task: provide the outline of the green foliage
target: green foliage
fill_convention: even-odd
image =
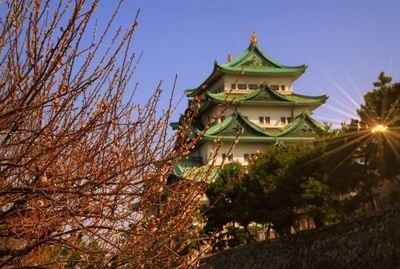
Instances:
[[[247,225],[249,212],[245,210],[247,203],[243,199],[243,190],[246,188],[243,185],[243,178],[245,171],[244,167],[239,162],[233,162],[224,166],[221,170],[218,178],[212,183],[210,185],[206,191],[206,194],[209,201],[209,206],[203,209],[203,214],[207,219],[207,223],[204,229],[205,235],[219,232],[217,238],[218,243],[214,246],[214,250],[217,250],[249,242],[249,235],[247,234],[241,229],[233,226],[234,222],[240,223],[243,225]],[[226,224],[230,224],[224,229]]]
[[[296,227],[296,221],[306,216],[311,217],[317,227],[330,222],[334,222],[363,209],[365,204],[373,198],[373,190],[379,182],[379,177],[393,176],[400,174],[399,158],[400,92],[400,83],[391,84],[391,78],[381,73],[378,82],[373,83],[376,88],[365,95],[365,103],[358,111],[362,122],[353,119],[349,125],[344,124],[341,130],[332,130],[328,124],[314,144],[272,147],[248,166],[247,170],[238,163],[231,163],[224,166],[218,179],[205,191],[211,205],[203,212],[207,219],[206,232],[226,231],[219,236],[226,239],[219,242],[217,249],[249,242],[248,225],[253,222],[267,225],[280,234],[286,234]],[[369,128],[377,124],[388,126],[388,132],[375,134]],[[400,204],[397,192],[389,198]],[[228,224],[241,224],[242,229]]]
[[[205,231],[210,232],[221,231],[230,223],[238,223],[246,229],[251,222],[269,225],[280,234],[289,234],[292,227],[296,227],[296,221],[305,216],[313,217],[316,226],[321,226],[328,222],[334,222],[357,209],[361,203],[366,201],[363,180],[365,176],[361,165],[353,157],[352,152],[358,145],[345,146],[341,151],[334,151],[347,143],[338,132],[326,132],[323,137],[312,145],[301,145],[282,147],[272,147],[264,154],[259,156],[248,168],[247,173],[244,173],[244,168],[238,163],[232,163],[224,166],[218,179],[210,186],[206,192],[210,205],[204,213],[208,220]],[[226,241],[221,245],[227,245]],[[242,236],[241,241],[245,241]]]
[[[400,161],[400,145],[399,141],[400,121],[400,83],[395,83],[391,84],[392,78],[387,76],[382,72],[379,76],[378,81],[374,83],[375,89],[365,94],[364,99],[365,102],[358,111],[361,121],[372,127],[381,124],[388,127],[387,131],[383,133],[377,133],[373,134],[370,142],[361,148],[364,157],[366,169],[371,171],[376,170],[382,178],[391,178],[396,175],[400,174],[400,167],[398,164]]]
[[[213,232],[222,229],[224,225],[240,217],[239,216],[240,212],[237,212],[237,207],[240,204],[238,200],[242,188],[241,185],[241,177],[244,173],[244,169],[237,161],[226,165],[221,169],[219,177],[212,183],[206,191],[210,206],[202,213],[209,219],[205,228],[205,232]]]
[[[357,111],[362,121],[363,121],[371,126],[378,124],[383,124],[389,126],[400,126],[400,83],[391,84],[392,78],[387,76],[386,77],[382,71],[379,76],[379,80],[373,84],[376,88],[368,92],[364,97],[364,103],[358,111]]]

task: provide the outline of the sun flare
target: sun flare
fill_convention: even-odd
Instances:
[[[386,131],[387,130],[387,126],[380,124],[378,125],[373,128],[372,129],[372,133],[378,133],[376,132],[381,133],[382,133]]]

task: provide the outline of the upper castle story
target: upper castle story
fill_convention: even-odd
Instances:
[[[214,93],[228,92],[234,94],[243,94],[250,93],[264,85],[269,86],[269,88],[283,95],[289,95],[293,93],[292,83],[303,74],[307,68],[307,65],[293,66],[289,66],[283,65],[275,61],[261,51],[258,47],[256,34],[253,32],[249,47],[240,55],[234,60],[230,54],[228,57],[228,62],[224,64],[215,62],[213,70],[207,79],[197,88],[186,90],[186,93],[190,98],[202,92],[206,91]]]

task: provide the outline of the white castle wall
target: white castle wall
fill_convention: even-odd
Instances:
[[[245,161],[244,154],[254,155],[258,152],[262,152],[268,149],[274,143],[262,143],[242,142],[238,142],[230,153],[233,154],[233,161],[237,161],[245,165],[249,163]],[[209,156],[213,153],[215,149],[217,144],[212,141],[206,141],[200,146],[200,150],[204,164],[208,160]],[[219,149],[215,159],[214,165],[220,165],[223,160],[223,154],[228,155],[230,149],[233,143],[234,142],[225,142]],[[229,162],[226,158],[225,163]]]
[[[290,117],[293,119],[304,111],[314,109],[311,107],[297,107],[293,109],[293,115],[292,112],[292,108],[279,106],[271,107],[253,105],[251,106],[242,104],[238,108],[239,113],[247,117],[252,122],[263,128],[280,128],[284,127],[287,123],[281,123],[281,116],[286,118]],[[203,114],[202,119],[203,126],[204,124],[205,126],[214,115],[215,119],[223,110],[223,115],[227,116],[231,114],[235,111],[236,107],[232,105],[226,109],[221,107],[215,107],[208,112]],[[270,123],[266,123],[265,119],[263,124],[260,123],[259,119],[260,115],[262,117],[270,117]]]
[[[264,75],[262,76],[250,76],[230,75],[223,75],[224,91],[229,92],[232,90],[232,92],[241,92],[245,93],[247,92],[251,92],[251,90],[241,90],[237,89],[233,90],[231,89],[231,84],[255,84],[260,85],[264,83],[268,85],[280,85],[278,86],[285,85],[285,91],[278,91],[281,93],[286,94],[290,94],[293,90],[292,86],[293,78],[289,77],[269,77]]]

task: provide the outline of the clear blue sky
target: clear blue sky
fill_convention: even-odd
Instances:
[[[184,89],[196,87],[208,76],[212,69],[214,60],[225,62],[229,53],[236,57],[247,48],[252,30],[258,33],[259,47],[272,58],[285,65],[294,65],[309,64],[308,71],[294,84],[296,92],[311,95],[329,94],[330,98],[327,106],[317,110],[314,114],[319,121],[330,119],[333,124],[349,119],[351,113],[355,115],[356,104],[362,101],[358,92],[362,95],[368,90],[372,89],[372,82],[376,80],[381,70],[393,77],[395,81],[400,81],[400,0],[337,0],[333,1],[311,0],[250,0],[246,1],[230,0],[201,0],[195,1],[173,0],[163,1],[145,0],[131,1],[127,0],[117,23],[124,24],[133,19],[137,9],[141,9],[138,31],[132,48],[139,53],[143,51],[143,57],[134,82],[140,82],[142,96],[154,89],[159,80],[164,80],[164,89],[168,92],[171,88],[175,73],[179,74],[176,94],[181,97]],[[103,1],[97,16],[105,16],[114,3]],[[183,112],[186,106],[186,100],[179,106],[179,112]],[[339,113],[339,109],[348,114]]]

